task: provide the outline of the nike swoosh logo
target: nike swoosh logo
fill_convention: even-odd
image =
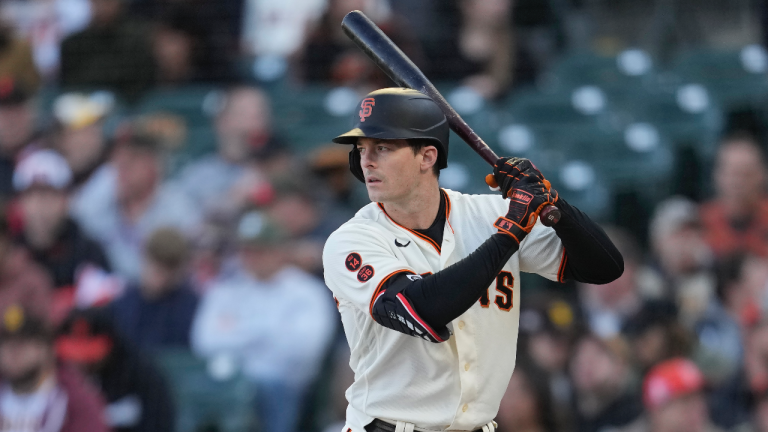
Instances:
[[[409,245],[410,243],[410,241],[409,241],[405,244],[403,244],[399,243],[397,239],[395,239],[395,245],[398,247],[405,247]]]

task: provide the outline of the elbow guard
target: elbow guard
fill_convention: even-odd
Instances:
[[[450,332],[446,326],[439,329],[434,329],[420,317],[402,291],[408,284],[400,283],[381,291],[375,300],[371,311],[373,319],[383,326],[410,336],[418,337],[434,343],[444,342],[450,338]],[[401,280],[409,281],[405,277]]]

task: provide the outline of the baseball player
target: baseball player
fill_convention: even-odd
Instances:
[[[325,279],[336,299],[351,352],[350,364],[356,379],[346,393],[348,404],[346,424],[342,432],[461,431],[494,432],[497,411],[515,365],[520,299],[519,272],[535,273],[556,281],[571,279],[591,283],[608,283],[623,273],[623,259],[602,230],[585,215],[565,202],[530,161],[516,158],[499,158],[490,183],[499,186],[502,195],[467,195],[438,187],[439,170],[447,166],[449,130],[445,116],[432,100],[414,89],[388,88],[372,92],[363,99],[356,114],[356,128],[333,139],[337,143],[351,145],[350,170],[366,186],[371,202],[328,238],[323,253]],[[554,230],[537,223],[538,213],[545,204],[555,204],[563,215]]]

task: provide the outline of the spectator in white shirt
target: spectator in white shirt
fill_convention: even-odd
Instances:
[[[198,209],[187,199],[186,195],[172,185],[163,183],[163,155],[161,145],[158,139],[135,128],[129,128],[116,139],[112,162],[97,174],[81,191],[72,204],[72,212],[75,218],[105,249],[116,273],[131,281],[138,281],[141,271],[142,253],[145,241],[151,232],[162,226],[172,226],[188,233],[197,226],[200,220]]]
[[[258,212],[251,212],[242,217],[238,229],[240,273],[211,287],[204,296],[193,325],[192,336],[193,349],[199,354],[209,358],[226,357],[240,364],[246,376],[252,379],[258,390],[257,408],[265,430],[289,432],[296,430],[299,411],[305,391],[312,382],[325,355],[336,325],[332,302],[321,281],[289,264],[287,238],[277,227]]]

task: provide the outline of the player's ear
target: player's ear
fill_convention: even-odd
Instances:
[[[438,152],[436,146],[427,145],[429,146],[424,146],[421,150],[422,160],[422,164],[421,169],[426,171],[427,170],[432,170],[432,166],[437,163]]]

